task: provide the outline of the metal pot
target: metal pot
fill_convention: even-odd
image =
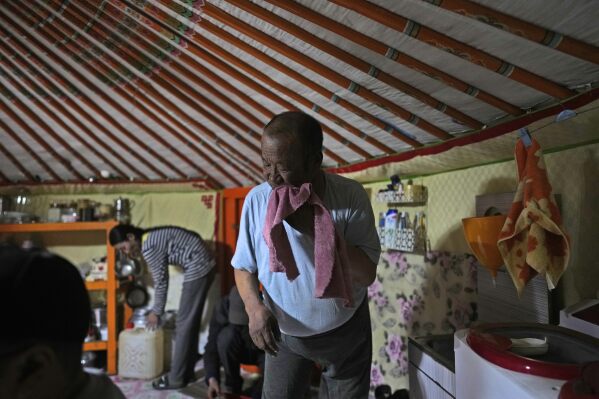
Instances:
[[[126,198],[119,197],[114,200],[114,205],[115,219],[121,223],[128,224],[132,221],[131,220],[130,212],[135,203]]]
[[[144,306],[147,304],[149,297],[148,293],[145,287],[138,283],[133,283],[128,286],[125,296],[126,301],[129,306],[134,309]]]
[[[140,262],[134,259],[132,259],[118,252],[115,267],[116,274],[118,278],[126,278],[130,276],[139,277],[142,273],[142,267]]]

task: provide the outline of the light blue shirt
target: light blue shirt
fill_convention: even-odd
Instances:
[[[248,194],[243,206],[236,250],[231,262],[234,268],[258,274],[258,278],[263,285],[266,306],[273,312],[283,333],[294,336],[308,336],[327,332],[343,324],[349,320],[366,296],[366,288],[354,288],[354,308],[345,308],[342,299],[321,299],[315,297],[314,241],[312,237],[302,234],[290,226],[287,222],[283,222],[300,275],[294,281],[288,281],[285,273],[269,271],[269,251],[262,235],[269,195],[273,191],[267,182],[254,187]],[[325,174],[326,186],[323,202],[330,211],[337,230],[347,243],[361,249],[377,265],[381,249],[371,205],[365,189],[357,182],[337,175]]]

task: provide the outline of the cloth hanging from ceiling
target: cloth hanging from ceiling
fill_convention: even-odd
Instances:
[[[550,290],[554,288],[567,266],[570,253],[570,247],[568,238],[562,226],[561,216],[550,185],[540,145],[535,139],[529,137],[530,145],[526,146],[523,140],[518,140],[515,149],[515,154],[518,171],[518,186],[513,203],[498,240],[498,247],[518,292],[520,294],[529,280],[538,274],[545,275]]]

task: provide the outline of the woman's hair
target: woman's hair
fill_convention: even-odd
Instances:
[[[127,241],[127,234],[133,234],[137,240],[141,240],[142,235],[144,234],[145,230],[132,225],[120,224],[111,229],[109,233],[109,238],[110,244],[114,246],[115,245]]]

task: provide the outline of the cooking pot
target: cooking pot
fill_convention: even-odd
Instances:
[[[127,290],[125,296],[126,301],[129,306],[134,309],[139,308],[146,305],[148,301],[149,297],[148,293],[145,287],[138,283],[134,282],[128,285]]]
[[[137,260],[128,257],[120,252],[118,252],[115,267],[116,274],[118,278],[126,278],[130,276],[140,276],[142,272],[142,268],[141,263]]]

